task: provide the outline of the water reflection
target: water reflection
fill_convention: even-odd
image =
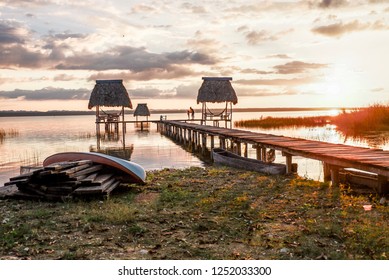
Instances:
[[[341,131],[338,130],[339,133],[344,136],[345,140],[346,141],[350,141],[354,142],[365,143],[366,147],[375,148],[381,148],[388,145],[389,141],[389,131],[378,131],[365,133],[355,134],[345,133]]]
[[[85,116],[31,117],[6,117],[0,118],[0,129],[7,131],[13,130],[19,132],[11,137],[4,137],[0,145],[0,186],[10,177],[18,174],[21,165],[40,165],[45,158],[55,153],[64,152],[78,152],[97,151],[129,159],[141,165],[147,170],[165,168],[182,168],[190,166],[203,166],[203,160],[194,155],[191,150],[187,150],[175,143],[170,139],[158,132],[155,124],[144,126],[142,131],[140,126],[128,124],[123,134],[121,125],[118,133],[107,133],[103,131],[98,138],[96,134],[95,115]],[[259,132],[338,143],[375,148],[389,149],[389,132],[381,133],[370,133],[362,136],[346,135],[338,131],[334,125],[327,125],[323,127],[279,129],[264,130],[260,129],[251,129]],[[296,157],[301,175],[316,179],[321,176],[321,168],[319,162]],[[244,119],[251,119],[261,115],[282,116],[292,116],[312,114],[327,114],[323,112],[260,112],[234,113],[235,120]],[[187,114],[169,114],[167,119],[185,119]],[[250,149],[250,157],[255,157],[254,150]],[[150,119],[159,119],[159,115],[150,117]]]
[[[97,152],[112,156],[118,157],[127,160],[131,160],[132,154],[134,149],[134,145],[132,143],[130,146],[116,147],[105,147],[102,149],[96,149],[94,146],[90,147],[90,151],[93,152]]]

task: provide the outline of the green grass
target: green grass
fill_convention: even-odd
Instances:
[[[374,194],[367,195],[357,194],[347,187],[332,188],[328,184],[292,176],[265,176],[258,173],[220,167],[208,167],[179,170],[167,169],[149,172],[146,185],[129,187],[127,191],[118,193],[103,201],[69,201],[64,203],[0,200],[0,259],[28,258],[35,259],[388,259],[389,243],[387,236],[389,229],[389,206],[379,204],[380,197]],[[373,204],[373,211],[363,211],[363,204]]]

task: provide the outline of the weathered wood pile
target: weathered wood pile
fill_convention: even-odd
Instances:
[[[116,179],[114,173],[103,165],[95,164],[89,160],[79,160],[81,161],[63,162],[57,163],[34,170],[34,171],[10,178],[10,181],[4,184],[6,186],[16,186],[21,197],[26,196],[53,200],[57,200],[75,196],[89,196],[93,195],[102,196],[109,195],[114,189],[120,185],[120,180]]]

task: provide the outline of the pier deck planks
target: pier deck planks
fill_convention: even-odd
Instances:
[[[319,141],[302,139],[241,130],[233,129],[229,129],[191,123],[186,123],[178,121],[163,121],[164,124],[176,127],[190,129],[204,134],[221,137],[235,141],[245,142],[260,146],[282,151],[293,156],[300,156],[322,161],[326,163],[344,168],[354,168],[375,173],[389,178],[389,151],[384,151],[380,149],[373,149],[361,147],[357,147],[341,144],[328,143]]]

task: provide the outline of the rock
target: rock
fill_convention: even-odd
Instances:
[[[385,205],[386,203],[386,198],[384,197],[382,197],[379,202],[381,205]]]
[[[282,248],[281,250],[280,248],[280,253],[284,253],[285,254],[289,253],[289,249],[287,248]]]

